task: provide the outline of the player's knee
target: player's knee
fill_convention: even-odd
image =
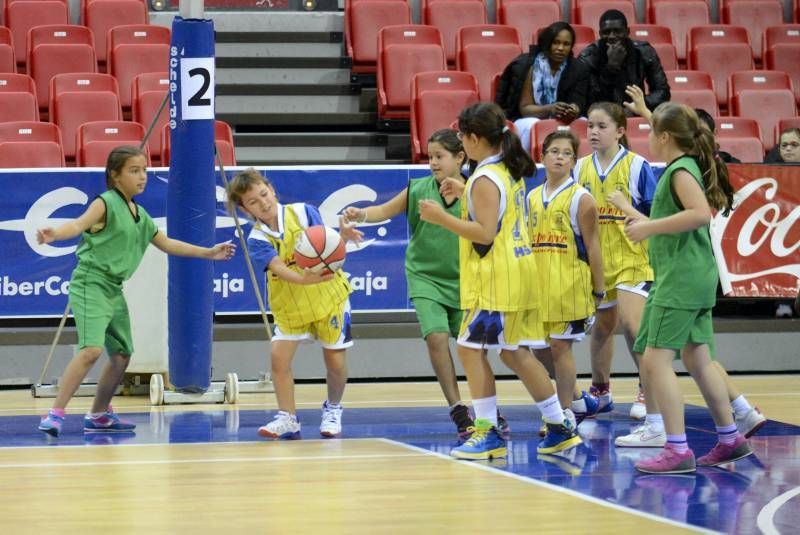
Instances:
[[[92,365],[97,361],[102,354],[104,348],[98,347],[86,347],[82,349],[77,356],[87,364]]]

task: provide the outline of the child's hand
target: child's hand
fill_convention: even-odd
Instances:
[[[315,272],[306,267],[301,274],[301,284],[307,285],[316,284],[327,281],[333,279],[334,274],[326,270],[322,272]]]
[[[626,235],[631,242],[636,243],[646,240],[650,235],[649,226],[648,224],[649,220],[645,218],[636,218],[628,217],[625,221],[624,231]]]
[[[228,260],[234,256],[236,249],[236,245],[230,241],[217,244],[209,250],[211,251],[209,258],[213,260]]]
[[[45,227],[47,228],[38,229],[36,233],[37,240],[38,244],[46,244],[55,241],[55,230],[50,227]]]
[[[434,201],[424,199],[419,201],[419,208],[420,218],[424,221],[439,224],[443,218],[445,212],[441,205]]]
[[[620,190],[615,190],[606,197],[607,201],[621,211],[626,212],[633,208],[631,204],[624,194]]]
[[[346,208],[343,213],[343,217],[348,221],[355,222],[364,222],[366,218],[366,209],[359,208],[350,206]]]
[[[631,112],[642,117],[649,118],[651,114],[644,101],[644,94],[641,88],[635,85],[627,85],[625,92],[631,98],[631,102],[623,102],[624,106]]]
[[[340,228],[339,233],[343,240],[348,241],[359,242],[363,240],[364,233],[357,229],[355,223],[348,221],[347,215],[340,215],[339,222]]]
[[[450,177],[447,177],[441,181],[439,190],[440,194],[447,199],[455,199],[461,197],[465,188],[465,183],[462,179]]]

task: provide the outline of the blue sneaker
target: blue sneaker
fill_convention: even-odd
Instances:
[[[458,459],[471,460],[486,460],[496,458],[503,458],[507,456],[507,451],[506,442],[499,434],[495,426],[492,425],[490,421],[482,419],[476,419],[472,434],[468,440],[463,444],[450,450],[450,455]]]
[[[599,403],[599,407],[596,413],[605,413],[613,411],[614,407],[613,399],[610,391],[608,390],[601,391],[593,386],[589,389],[589,394],[593,396],[597,399]]]
[[[41,419],[38,429],[54,437],[58,437],[60,433],[64,421],[64,417],[55,415],[53,411],[49,411],[48,414]]]
[[[540,441],[537,447],[537,453],[542,454],[549,454],[565,450],[573,447],[582,444],[582,439],[578,434],[573,424],[569,419],[565,418],[562,423],[557,423],[545,422],[547,429],[547,433],[544,439]]]
[[[575,415],[577,424],[580,424],[584,419],[594,417],[598,412],[600,408],[600,402],[598,398],[582,390],[580,399],[572,400],[571,409]]]
[[[96,418],[88,414],[84,418],[84,432],[89,433],[103,433],[130,432],[134,430],[136,425],[128,421],[121,420],[118,415],[112,412],[106,412]]]

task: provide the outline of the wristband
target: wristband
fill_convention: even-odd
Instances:
[[[602,300],[603,299],[607,296],[607,292],[603,290],[603,291],[598,292],[594,291],[591,292],[594,297]]]

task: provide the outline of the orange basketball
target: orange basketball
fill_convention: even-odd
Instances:
[[[302,268],[307,268],[315,272],[330,273],[337,271],[343,266],[346,254],[345,244],[336,230],[320,225],[308,227],[298,238],[294,250],[295,263]]]

